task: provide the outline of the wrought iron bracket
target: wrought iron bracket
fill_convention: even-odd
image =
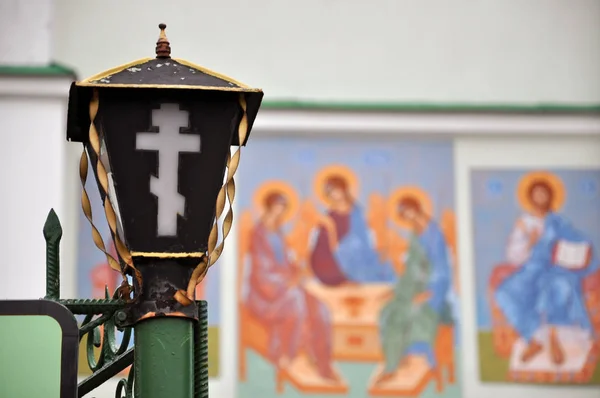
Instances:
[[[132,398],[134,389],[134,362],[135,352],[134,348],[128,348],[133,331],[131,325],[130,304],[119,298],[118,290],[111,297],[105,288],[105,299],[60,299],[60,271],[59,252],[62,229],[57,214],[51,209],[44,226],[44,235],[46,242],[46,299],[55,301],[65,306],[75,315],[86,315],[79,327],[79,343],[85,338],[88,365],[93,373],[78,385],[78,397],[83,397],[105,382],[131,366],[128,377],[120,380],[116,389],[116,398]],[[194,396],[198,398],[208,397],[208,352],[207,301],[195,301],[198,317],[194,325]],[[121,342],[117,344],[117,332],[123,333]],[[95,349],[100,348],[100,353],[97,358]]]

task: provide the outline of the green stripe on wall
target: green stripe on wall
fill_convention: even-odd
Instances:
[[[312,110],[369,111],[408,112],[430,112],[465,113],[568,113],[575,114],[585,113],[600,114],[600,104],[571,104],[549,103],[528,104],[458,103],[402,103],[368,102],[329,102],[294,100],[265,100],[262,107],[268,109],[295,110],[301,109]]]
[[[55,63],[45,66],[14,66],[0,65],[0,76],[31,76],[50,77],[54,76],[58,77],[65,76],[69,76],[75,78],[76,74],[72,69]]]
[[[267,100],[263,102],[262,108],[267,109],[296,110],[315,110],[366,111],[411,112],[431,113],[435,112],[456,113],[529,113],[600,114],[600,104],[539,103],[527,104],[505,103],[437,103],[415,102],[357,102],[279,99],[269,99],[267,94]],[[56,63],[45,66],[12,66],[0,65],[0,76],[69,76],[76,80],[75,70]]]

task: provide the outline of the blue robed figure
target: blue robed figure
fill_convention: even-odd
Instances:
[[[310,263],[314,275],[325,285],[335,286],[350,282],[355,283],[391,282],[397,278],[391,263],[381,261],[371,239],[363,210],[352,197],[349,191],[348,183],[343,177],[334,175],[325,180],[325,195],[329,203],[329,209],[326,216],[320,219],[317,235],[316,242],[311,254]]]
[[[533,217],[540,219],[541,230],[532,230],[527,236],[527,242],[521,245],[528,251],[519,269],[500,284],[495,292],[495,300],[509,322],[522,338],[527,342],[527,346],[521,356],[523,362],[529,361],[544,349],[542,343],[535,338],[535,333],[544,325],[548,325],[550,329],[549,341],[551,357],[554,363],[559,364],[563,363],[565,358],[556,330],[560,326],[578,326],[593,334],[591,321],[587,310],[583,292],[583,279],[598,269],[598,259],[590,239],[583,233],[571,225],[563,216],[552,212],[554,193],[550,184],[541,180],[532,183],[527,193],[531,204]],[[563,266],[556,256],[558,244],[562,242],[588,244],[589,251],[583,263],[576,266]],[[521,231],[527,231],[527,225],[522,221]]]

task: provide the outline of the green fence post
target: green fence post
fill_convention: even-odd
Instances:
[[[60,246],[60,242],[62,235],[62,228],[58,217],[53,209],[51,209],[47,217],[44,227],[43,232],[46,243],[46,299],[58,300],[60,296],[60,261],[59,256]]]

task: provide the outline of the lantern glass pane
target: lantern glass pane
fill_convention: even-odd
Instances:
[[[202,253],[206,251],[210,233],[214,220],[216,197],[223,183],[223,175],[232,138],[241,117],[238,94],[197,91],[184,92],[161,90],[143,92],[139,90],[106,90],[99,109],[97,129],[100,135],[98,145],[102,163],[111,181],[106,181],[109,196],[119,217],[118,234],[122,230],[128,250],[135,253]]]
[[[107,173],[108,183],[108,197],[111,204],[114,210],[117,220],[117,232],[119,237],[124,241],[124,236],[120,211],[116,195],[114,184],[113,173],[112,174],[108,153],[106,147],[106,143],[104,139],[104,135],[102,133],[100,136],[100,160],[105,169]]]
[[[157,229],[157,236],[177,236],[178,217],[185,215],[185,197],[179,193],[179,176],[181,153],[201,153],[201,139],[200,135],[189,133],[189,112],[180,108],[180,104],[172,103],[161,103],[159,109],[152,109],[152,125],[157,128],[158,132],[137,132],[136,137],[136,150],[157,152],[158,162],[158,176],[150,176],[150,191],[158,200]]]

